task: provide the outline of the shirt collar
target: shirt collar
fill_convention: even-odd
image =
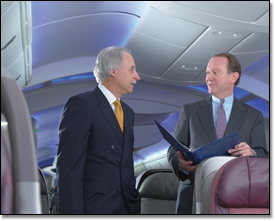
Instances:
[[[104,85],[100,84],[98,86],[99,88],[105,96],[110,104],[110,105],[114,103],[113,102],[117,99]]]
[[[225,98],[225,100],[224,104],[225,104],[228,103],[226,104],[233,103],[234,97],[233,92],[230,96]],[[212,99],[215,103],[216,102],[220,103],[220,99],[212,95]]]

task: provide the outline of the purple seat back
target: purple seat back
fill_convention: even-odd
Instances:
[[[269,214],[269,158],[247,157],[239,157],[223,165],[215,175],[212,182],[211,191],[211,200],[210,213],[213,214]]]

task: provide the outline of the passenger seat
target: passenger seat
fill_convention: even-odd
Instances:
[[[14,79],[4,76],[8,76],[7,72],[4,67],[1,66],[1,114],[3,114],[8,124],[8,131],[6,140],[10,140],[11,164],[12,178],[13,184],[12,188],[13,188],[12,214],[41,214],[40,187],[36,161],[36,147],[34,141],[30,115],[26,101],[22,92]],[[2,177],[2,170],[1,175]],[[2,192],[2,185],[1,190]]]
[[[43,174],[43,173],[39,167],[38,167],[40,182],[40,188],[41,200],[42,214],[48,214],[50,213],[49,202],[49,196],[48,189],[46,184],[46,180]]]
[[[270,214],[269,206],[270,207],[269,171],[270,173],[269,167],[270,163],[268,157],[263,157],[248,156],[244,157],[240,157],[228,162],[221,167],[215,175],[211,187],[211,199],[210,214]]]
[[[175,214],[178,186],[179,186],[179,182],[178,178],[174,175],[173,171],[169,169],[149,169],[138,175],[136,184],[136,188],[138,189],[141,194],[141,214]]]

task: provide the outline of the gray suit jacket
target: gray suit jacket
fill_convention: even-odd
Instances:
[[[212,95],[203,100],[182,106],[175,132],[175,137],[183,144],[191,148],[198,148],[216,140],[216,135],[213,117],[212,106]],[[266,146],[263,116],[261,112],[248,105],[241,102],[234,97],[234,100],[231,113],[224,136],[228,135],[234,132],[238,131],[240,136],[240,141],[245,142],[256,152],[257,156],[266,156]],[[167,155],[169,163],[178,178],[183,181],[187,179],[193,180],[193,174],[186,175],[186,174],[178,169],[178,158],[177,151],[172,147],[170,147]]]

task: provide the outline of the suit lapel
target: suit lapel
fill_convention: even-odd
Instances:
[[[226,130],[224,136],[228,135],[234,132],[236,132],[242,123],[245,115],[243,111],[245,110],[241,102],[234,97],[234,100],[230,116]]]
[[[103,114],[108,122],[114,133],[122,149],[123,143],[123,134],[120,127],[118,122],[112,109],[107,99],[98,87],[96,87],[96,88],[94,91],[96,95],[99,102],[98,101],[98,105]]]
[[[204,130],[208,137],[210,141],[211,142],[215,140],[216,140],[216,135],[214,123],[213,117],[212,104],[212,100],[210,95],[206,100],[200,101],[202,102],[198,105],[202,108],[198,110],[198,115]]]

